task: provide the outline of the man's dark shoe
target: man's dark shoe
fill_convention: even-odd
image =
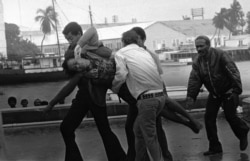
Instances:
[[[220,154],[222,153],[222,150],[220,150],[214,151],[210,150],[205,152],[202,154],[205,156],[211,155]]]
[[[248,144],[248,136],[249,128],[246,134],[243,138],[240,139],[240,150],[243,151],[247,148]]]

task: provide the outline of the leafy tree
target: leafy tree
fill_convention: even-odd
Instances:
[[[35,56],[35,55],[40,53],[40,52],[37,46],[31,42],[26,40],[23,40],[21,36],[20,37],[20,32],[19,27],[15,24],[9,23],[5,23],[5,31],[6,37],[7,51],[8,59],[11,60],[21,61],[22,57],[29,56]]]
[[[215,32],[212,38],[210,39],[213,39],[217,33],[218,31],[218,39],[220,36],[220,30],[223,30],[227,22],[225,20],[225,16],[227,13],[228,12],[226,8],[221,8],[221,10],[218,14],[217,12],[216,15],[213,19],[213,24],[216,28]]]
[[[41,51],[43,51],[43,42],[47,34],[50,34],[52,30],[52,28],[55,29],[56,27],[56,23],[58,23],[57,14],[54,10],[52,6],[48,6],[45,10],[41,9],[38,9],[37,12],[38,15],[35,17],[35,21],[40,21],[41,27],[41,31],[42,31],[44,35],[41,43]]]
[[[245,32],[248,34],[250,34],[250,11],[249,11],[246,16],[247,17],[246,24],[247,22],[247,26]]]
[[[216,13],[218,14],[213,18],[213,22],[217,30],[218,29],[223,29],[224,26],[226,28],[230,31],[229,39],[232,33],[235,34],[237,34],[238,30],[237,32],[238,27],[242,26],[241,27],[241,29],[244,27],[245,23],[244,16],[244,12],[243,14],[242,8],[240,4],[237,0],[234,0],[229,9],[223,8],[222,8],[220,13]],[[220,28],[221,26],[222,28]]]
[[[232,5],[231,3],[231,8],[230,8],[227,16],[226,17],[227,22],[228,22],[226,26],[230,32],[234,34],[234,35],[237,34],[237,28],[238,26],[242,26],[244,24],[245,26],[244,21],[244,11],[243,13],[242,8],[240,4],[237,0],[234,0],[233,3]]]

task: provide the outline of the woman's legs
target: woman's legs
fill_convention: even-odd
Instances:
[[[192,129],[193,132],[198,133],[202,127],[202,126],[199,122],[189,115],[183,107],[176,101],[168,97],[166,99],[166,103],[164,107],[164,108],[160,114],[162,116],[165,118],[170,120],[184,125],[187,126]]]

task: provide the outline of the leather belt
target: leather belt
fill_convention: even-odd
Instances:
[[[147,91],[147,92],[140,95],[139,96],[137,99],[138,100],[148,99],[157,97],[164,96],[164,93],[162,89],[161,90],[157,90]]]

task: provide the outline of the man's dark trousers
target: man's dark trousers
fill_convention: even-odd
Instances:
[[[111,130],[107,117],[106,107],[100,107],[94,104],[90,97],[87,87],[81,89],[82,85],[77,93],[76,98],[72,102],[71,108],[69,110],[67,115],[61,124],[60,128],[66,147],[66,152],[65,161],[83,161],[78,147],[75,140],[75,129],[79,126],[83,119],[86,115],[89,110],[92,114],[99,132],[102,138],[104,146],[106,151],[107,157],[109,161],[118,161],[126,157],[126,155],[116,136]]]
[[[207,135],[209,142],[209,150],[212,151],[222,151],[222,146],[220,142],[217,134],[217,130],[216,121],[218,112],[221,105],[224,111],[225,117],[235,135],[238,139],[240,139],[245,136],[245,135],[249,128],[246,123],[242,120],[236,115],[236,111],[238,104],[234,99],[229,99],[228,95],[226,95],[219,97],[214,97],[210,94],[209,93],[208,100],[206,106],[205,119],[205,123]]]

